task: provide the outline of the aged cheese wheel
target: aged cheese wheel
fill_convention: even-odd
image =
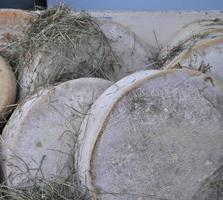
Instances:
[[[10,105],[14,103],[16,95],[16,84],[14,75],[10,68],[10,67],[4,60],[0,55],[0,93],[1,91],[0,98],[0,125],[4,120],[4,118],[7,112],[7,110],[11,108],[11,106]]]
[[[82,123],[78,140],[77,165],[78,173],[82,184],[88,187],[95,199],[106,200],[138,199],[149,200],[160,199],[183,200],[191,199],[200,187],[204,180],[223,164],[222,158],[223,150],[222,146],[223,138],[223,108],[222,104],[223,98],[223,82],[212,79],[199,71],[182,69],[183,70],[167,70],[152,75],[146,71],[137,73],[121,80],[104,92],[91,107],[89,114]]]
[[[118,60],[119,64],[124,67],[116,69],[112,75],[112,78],[117,81],[118,80],[128,75],[140,70],[151,69],[154,67],[151,63],[151,57],[152,57],[150,53],[146,51],[143,45],[140,40],[136,35],[136,34],[126,27],[120,24],[111,21],[107,21],[103,20],[98,22],[101,29],[109,40],[115,53],[118,58]]]
[[[17,38],[21,35],[24,30],[29,24],[32,18],[32,14],[31,14],[28,12],[20,10],[8,9],[1,9],[0,12],[0,51],[3,51],[7,46],[16,41]]]
[[[90,47],[88,43],[82,43],[79,52],[76,52],[76,57],[71,53],[69,53],[73,50],[66,49],[63,57],[58,58],[58,52],[40,51],[33,55],[33,60],[29,66],[24,66],[24,67],[20,74],[20,82],[21,86],[20,93],[20,98],[31,92],[36,90],[41,86],[54,83],[59,79],[66,77],[66,78],[70,76],[71,78],[95,76],[91,71],[94,64],[95,63],[91,63],[92,66],[83,66],[82,69],[79,69],[80,63],[83,63],[89,59],[88,53],[94,54],[96,52],[95,56],[101,58],[102,56],[101,52],[97,50],[98,40],[88,42],[92,43]],[[115,62],[116,64],[112,66],[111,63],[102,64],[101,68],[106,72],[106,78],[115,81],[138,70],[146,69],[152,67],[149,59],[149,55],[135,34],[127,29],[127,28],[116,23],[107,21],[99,21],[99,26],[106,36],[116,58]],[[67,62],[71,62],[71,59],[73,64]],[[103,59],[107,59],[106,57]]]
[[[41,179],[48,180],[57,180],[62,181],[68,178],[71,173],[71,168],[73,167],[72,160],[74,153],[74,146],[81,122],[87,111],[91,105],[104,90],[111,85],[111,81],[93,78],[83,78],[65,82],[49,89],[43,89],[36,94],[28,98],[15,110],[3,132],[2,153],[4,160],[2,163],[3,172],[9,186],[14,187],[21,187],[30,186]]]
[[[182,29],[177,32],[177,33],[160,52],[160,58],[165,58],[170,52],[173,48],[181,47],[185,42],[189,41],[193,41],[200,38],[205,38],[209,36],[210,34],[223,31],[223,23],[220,19],[216,19],[210,20],[212,19],[208,20],[204,20],[196,21],[183,27]]]
[[[223,80],[223,36],[219,36],[217,37],[212,39],[208,39],[202,40],[193,45],[191,48],[183,50],[180,54],[173,59],[170,63],[165,66],[165,69],[169,69],[178,67],[183,68],[188,68],[198,70],[211,75],[215,78],[221,80]]]

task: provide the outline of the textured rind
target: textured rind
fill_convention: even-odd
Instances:
[[[111,111],[115,105],[118,100],[126,93],[139,85],[144,81],[155,75],[161,72],[158,70],[148,70],[146,71],[137,72],[122,79],[106,90],[97,100],[92,106],[91,110],[89,111],[89,115],[85,117],[84,121],[82,123],[80,130],[80,134],[78,138],[78,150],[76,153],[76,165],[82,184],[87,186],[91,191],[95,191],[93,184],[92,186],[91,168],[90,164],[92,157],[91,157],[98,137],[102,129],[103,131],[104,124]],[[94,197],[97,198],[95,193],[93,192]]]
[[[45,157],[44,162],[42,167],[42,171],[46,179],[53,180],[62,179],[66,179],[69,172],[70,152],[76,137],[77,137],[79,127],[83,117],[87,111],[90,105],[105,89],[111,85],[111,82],[105,80],[93,78],[84,78],[65,82],[56,86],[40,90],[37,94],[27,98],[17,107],[6,126],[3,132],[2,139],[2,155],[3,159],[2,166],[3,172],[8,184],[13,187],[31,186],[33,180],[29,180],[35,175],[36,171],[27,172],[25,167],[33,168],[37,167],[40,163],[42,157]],[[23,171],[23,175],[19,173]],[[24,162],[20,163],[22,159]]]

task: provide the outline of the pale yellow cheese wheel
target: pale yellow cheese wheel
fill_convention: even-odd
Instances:
[[[16,41],[18,37],[20,37],[26,27],[29,25],[32,18],[32,14],[28,12],[20,10],[8,9],[1,9],[0,12],[0,51],[3,51],[7,46]]]
[[[5,115],[10,108],[11,107],[10,105],[14,103],[16,95],[16,83],[14,75],[10,68],[9,64],[6,63],[4,59],[0,56],[0,119],[4,121],[3,119],[5,116]]]

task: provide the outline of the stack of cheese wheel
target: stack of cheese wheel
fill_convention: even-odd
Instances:
[[[13,104],[15,100],[16,94],[16,84],[14,75],[10,67],[0,55],[0,93],[1,91],[0,98],[0,124],[3,122],[8,110],[11,108],[11,104]]]
[[[161,51],[160,54],[160,58],[165,58],[169,53],[172,49],[182,45],[184,43],[191,40],[195,40],[198,38],[204,38],[208,36],[208,35],[212,33],[219,32],[223,31],[223,24],[221,20],[219,19],[214,19],[212,20],[204,20],[196,21],[183,27],[182,28],[182,29],[177,32],[174,36],[165,46]]]
[[[121,25],[114,22],[106,21],[100,21],[99,24],[100,28],[108,39],[113,52],[117,58],[116,63],[112,69],[110,63],[108,66],[104,64],[100,68],[105,69],[107,78],[111,80],[116,81],[123,77],[139,70],[147,69],[152,67],[149,59],[149,55],[146,51],[143,45],[134,33],[129,30],[125,27]],[[94,53],[95,49],[97,41],[94,40],[92,50],[88,46],[84,46],[88,44],[82,44],[79,54],[74,57],[73,54],[71,55],[73,60],[74,65],[68,65],[64,64],[67,60],[61,57],[60,64],[56,63],[57,67],[56,68],[54,62],[56,54],[48,51],[40,51],[32,57],[34,58],[29,66],[24,66],[24,67],[20,74],[20,79],[19,81],[21,85],[20,93],[20,97],[22,97],[29,93],[37,90],[41,86],[54,83],[60,78],[61,74],[68,74],[75,77],[79,73],[80,69],[74,66],[79,66],[84,60],[88,60],[88,55],[83,54],[81,50],[86,49],[92,53]],[[82,70],[87,70],[87,68],[91,69],[91,66],[85,66]],[[87,73],[82,76],[90,76],[89,72],[85,72]],[[69,57],[69,55],[65,55],[65,56]],[[98,56],[100,57],[100,51],[99,54]]]
[[[208,21],[202,21],[190,25],[186,27],[181,31],[178,34],[169,45],[170,51],[169,55],[167,49],[163,50],[160,55],[162,58],[166,57],[166,62],[164,65],[164,69],[171,69],[179,67],[182,68],[188,68],[200,71],[209,74],[218,79],[223,80],[223,66],[222,68],[223,60],[223,27],[222,23],[218,22]]]
[[[211,38],[209,38],[203,39],[195,43],[191,48],[187,49],[187,48],[183,50],[183,51],[164,67],[165,69],[169,69],[177,67],[177,66],[183,68],[189,68],[201,71],[211,75],[216,78],[220,80],[223,80],[223,33],[222,31],[222,35]]]
[[[143,200],[165,199],[178,200],[188,200],[197,192],[204,180],[215,172],[223,163],[222,159],[223,125],[222,121],[223,117],[223,83],[218,80],[210,81],[206,75],[194,70],[180,69],[182,70],[167,70],[160,72],[139,72],[124,78],[106,90],[92,106],[88,116],[84,120],[81,126],[78,142],[78,150],[76,154],[77,168],[82,184],[88,186],[89,190],[95,199],[108,200],[134,200],[138,199]]]
[[[27,27],[29,25],[32,18],[32,14],[29,13],[21,10],[5,9],[1,9],[0,12],[0,51],[4,51],[7,46],[8,46],[17,40],[18,36],[19,38],[23,32]]]
[[[69,81],[50,88],[41,90],[36,94],[24,100],[17,108],[12,115],[5,128],[2,135],[2,151],[1,155],[4,161],[1,163],[4,176],[7,181],[9,187],[22,187],[31,186],[42,179],[46,181],[62,181],[67,179],[71,174],[73,166],[72,160],[74,156],[74,145],[79,132],[79,127],[90,106],[104,90],[110,86],[111,82],[106,80],[94,78],[84,78]]]

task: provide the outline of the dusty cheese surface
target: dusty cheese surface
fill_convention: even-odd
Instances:
[[[2,136],[3,140],[2,145],[2,153],[1,155],[4,159],[2,166],[3,171],[8,184],[13,187],[20,187],[32,185],[34,180],[38,182],[39,179],[50,180],[63,180],[68,178],[71,172],[72,166],[72,161],[75,141],[79,131],[79,127],[90,106],[104,90],[112,84],[111,82],[106,80],[93,78],[84,78],[82,79],[77,79],[65,82],[53,87],[43,89],[36,94],[27,98],[23,103],[21,103],[13,113],[4,130]],[[38,172],[38,166],[41,165],[41,173]],[[22,158],[24,162],[20,162]]]
[[[83,177],[87,177],[86,182],[95,192],[96,199],[110,200],[123,199],[146,199],[144,200],[162,199],[185,200],[192,199],[197,193],[207,178],[211,177],[222,164],[222,143],[223,139],[222,130],[223,109],[221,104],[223,97],[222,90],[223,86],[220,81],[208,81],[206,75],[192,70],[170,70],[161,72],[147,79],[139,78],[129,85],[129,91],[119,92],[119,98],[114,98],[116,92],[109,97],[114,99],[112,108],[106,104],[101,104],[102,98],[106,98],[106,95],[102,95],[92,107],[91,114],[93,117],[88,120],[87,126],[82,125],[85,137],[81,150],[79,167],[86,167],[82,161],[84,156],[90,160],[88,167],[81,170]],[[97,115],[100,111],[105,113],[99,120]],[[91,135],[94,140],[85,145]],[[119,88],[120,84],[116,82],[116,87]],[[91,145],[95,148],[90,149]]]

